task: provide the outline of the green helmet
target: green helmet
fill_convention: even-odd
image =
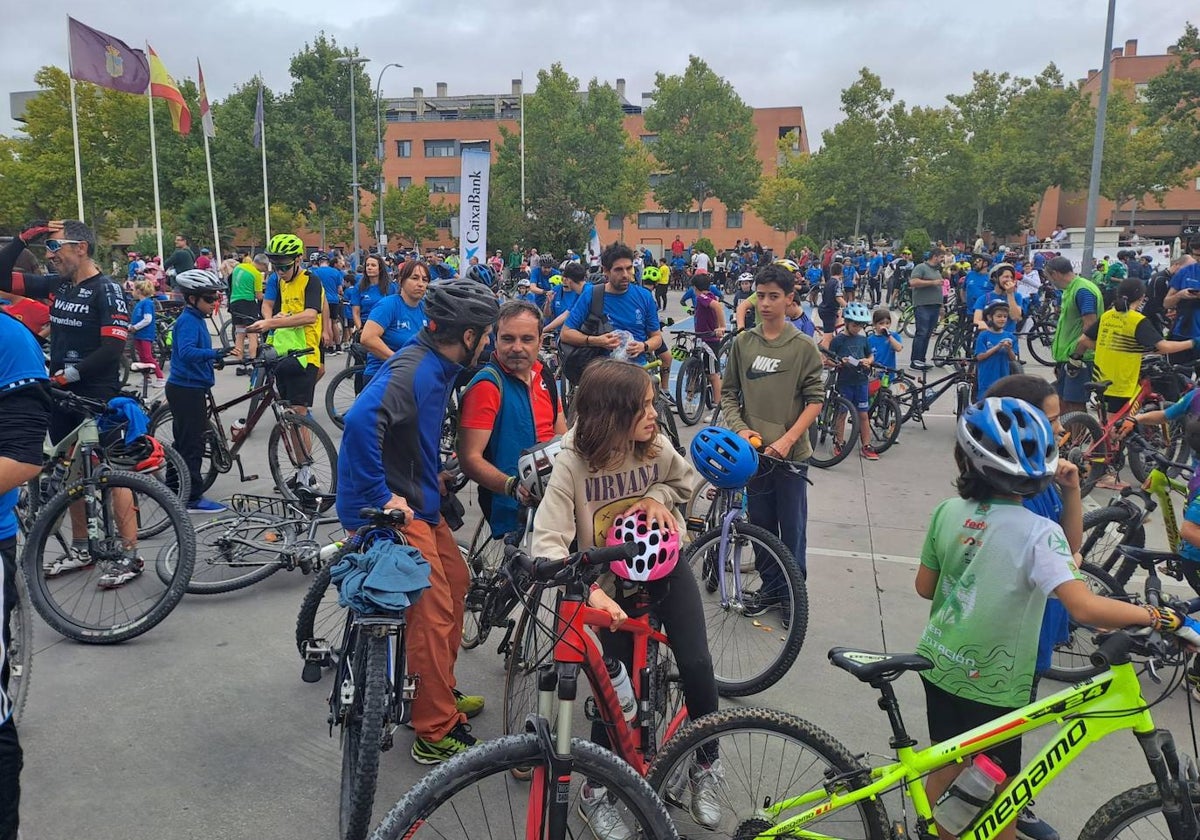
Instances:
[[[271,239],[266,250],[266,255],[273,260],[278,257],[296,259],[302,258],[304,251],[304,245],[301,239],[293,234],[278,234]]]

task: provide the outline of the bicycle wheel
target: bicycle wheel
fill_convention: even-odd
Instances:
[[[961,418],[972,401],[971,396],[972,386],[970,382],[964,381],[958,383],[955,387],[955,417]]]
[[[1145,532],[1141,521],[1141,511],[1131,502],[1120,500],[1103,508],[1087,511],[1083,517],[1083,540],[1080,551],[1084,561],[1111,574],[1122,587],[1126,586],[1137,564],[1124,559],[1117,549],[1120,544],[1140,548],[1145,546]]]
[[[491,740],[451,759],[429,772],[395,805],[372,835],[372,840],[387,840],[459,837],[487,837],[493,840],[512,840],[546,836],[543,825],[529,825],[530,820],[542,821],[546,813],[535,805],[555,799],[545,755],[536,735],[524,734]],[[573,771],[568,790],[560,792],[568,797],[567,837],[580,838],[589,832],[580,814],[580,790],[585,780],[604,786],[621,819],[634,837],[676,840],[679,836],[665,809],[648,784],[630,766],[611,753],[587,741],[572,738]],[[514,778],[512,770],[531,769],[535,787]]]
[[[337,489],[337,450],[328,434],[311,415],[301,415],[286,410],[272,428],[268,441],[268,463],[277,490],[286,500],[299,501],[294,490],[302,485],[333,498]]]
[[[813,453],[809,460],[814,466],[825,469],[835,466],[847,458],[858,439],[858,417],[856,408],[844,396],[827,394],[822,410],[808,430]]]
[[[336,374],[328,384],[325,394],[325,406],[328,417],[340,429],[344,429],[345,415],[357,397],[355,389],[356,377],[361,376],[365,369],[365,365],[355,365],[346,368]]]
[[[553,662],[553,632],[555,618],[556,591],[551,588],[535,588],[526,594],[526,606],[521,613],[509,642],[507,656],[504,695],[504,735],[523,733],[526,716],[537,710],[537,670],[541,665]]]
[[[680,419],[688,426],[693,426],[699,421],[705,406],[705,391],[707,384],[707,376],[702,360],[693,357],[686,360],[681,367],[677,376],[675,386],[675,400]]]
[[[1070,412],[1059,419],[1064,431],[1059,441],[1060,453],[1078,466],[1080,474],[1081,496],[1087,496],[1103,476],[1107,468],[1108,460],[1104,451],[1105,444],[1100,442],[1104,434],[1097,420],[1085,412]]]
[[[200,468],[203,483],[202,492],[207,491],[215,481],[219,472],[217,464],[212,457],[212,447],[215,441],[220,440],[220,434],[213,420],[209,417],[205,437],[206,445]],[[173,416],[169,405],[164,402],[152,414],[150,420],[149,433],[165,446],[174,446]]]
[[[331,564],[316,573],[302,601],[296,622],[295,635],[298,651],[305,662],[304,678],[306,682],[316,682],[320,680],[323,668],[332,667],[339,653],[346,613],[344,607],[340,606],[338,588],[331,583]]]
[[[351,667],[339,671],[343,679],[340,692],[353,691],[351,703],[342,703],[341,739],[342,757],[339,815],[340,839],[345,840],[364,840],[370,827],[375,795],[389,689],[387,677],[388,663],[388,645],[386,637],[360,628],[355,634],[357,642],[349,653]]]
[[[657,423],[662,433],[666,434],[673,448],[682,455],[685,453],[674,417],[674,412],[667,402],[664,395],[659,391],[654,403],[657,414]]]
[[[700,588],[709,643],[718,689],[722,696],[745,696],[763,691],[780,680],[795,661],[805,638],[808,618],[808,598],[805,580],[795,559],[777,536],[762,528],[737,519],[731,524],[728,544],[724,559],[727,601],[722,605],[718,571],[721,563],[721,528],[715,528],[700,536],[686,548],[683,557],[703,584]],[[756,612],[757,618],[746,614],[745,600],[767,605],[766,611]],[[741,591],[735,590],[733,573],[735,568],[740,572]]]
[[[64,636],[87,644],[120,643],[152,629],[170,613],[185,593],[195,560],[195,535],[186,511],[168,489],[158,482],[135,473],[111,471],[67,487],[51,498],[37,515],[21,558],[33,607],[51,627]],[[126,512],[136,521],[166,517],[171,525],[156,537],[136,542],[137,576],[114,588],[100,587],[101,575],[123,560],[124,548],[120,521]],[[170,549],[179,552],[172,577],[165,583],[156,575],[140,573],[147,556]],[[76,502],[85,506],[90,549],[77,552],[72,546],[72,528],[68,511]]]
[[[1079,840],[1111,840],[1116,837],[1128,840],[1150,836],[1165,838],[1171,837],[1171,831],[1162,813],[1161,793],[1155,783],[1149,783],[1131,789],[1117,795],[1100,807],[1089,819],[1079,835]],[[1194,782],[1189,782],[1189,792],[1192,803],[1200,802],[1200,787]]]
[[[951,322],[944,325],[936,336],[933,356],[935,366],[944,367],[949,359],[966,358],[966,349],[962,334],[957,322]]]
[[[1056,329],[1056,322],[1035,321],[1026,335],[1026,342],[1030,355],[1040,364],[1053,367],[1055,363],[1052,350],[1054,336]]]
[[[884,452],[898,439],[902,420],[900,405],[894,396],[887,391],[882,389],[874,396],[868,415],[871,431],[873,448],[879,453]]]
[[[491,628],[486,613],[492,601],[493,579],[504,558],[503,552],[504,544],[502,540],[493,538],[487,521],[482,519],[477,527],[470,546],[458,545],[471,577],[465,601],[462,638],[460,644],[463,649],[473,649],[486,640]]]
[[[190,476],[182,456],[171,445],[160,442],[164,455],[164,463],[158,470],[139,473],[162,483],[186,507],[190,491]],[[155,520],[144,518],[139,519],[138,528],[138,538],[143,540],[156,536],[171,525],[170,519],[162,515]]]
[[[831,735],[805,720],[777,711],[763,708],[727,709],[707,715],[685,728],[664,747],[648,771],[647,783],[665,802],[682,838],[749,838],[758,836],[789,816],[783,813],[773,820],[763,813],[764,803],[773,803],[826,787],[830,778],[837,777],[839,794],[843,785],[851,791],[870,782],[870,771]],[[796,832],[852,840],[882,840],[892,835],[883,801],[868,799],[854,805],[835,809]],[[716,826],[700,822],[691,810],[688,774],[699,756],[719,763],[719,772],[725,782],[715,787],[721,814]],[[820,807],[820,801],[812,801],[799,810]]]
[[[910,339],[914,338],[916,333],[915,316],[915,310],[911,303],[905,305],[901,308],[898,320],[898,329],[904,333]]]
[[[267,578],[282,567],[281,553],[292,541],[291,529],[276,518],[260,514],[239,514],[231,517],[216,518],[195,527],[196,558],[187,590],[189,594],[218,594],[242,589]],[[165,582],[174,577],[177,554],[173,546],[160,553],[155,565],[158,576]]]
[[[1094,639],[1097,629],[1069,620],[1066,639],[1056,644],[1052,656],[1052,664],[1044,674],[1045,678],[1063,682],[1074,683],[1100,673],[1106,669],[1092,664],[1091,656],[1097,648]],[[1121,597],[1125,595],[1124,589],[1110,574],[1085,562],[1078,570],[1081,578],[1086,582],[1093,593],[1107,597]]]
[[[1151,448],[1161,456],[1170,461],[1175,461],[1183,447],[1185,419],[1158,425],[1139,424],[1138,432]],[[1127,450],[1131,472],[1139,484],[1145,484],[1155,463],[1148,458],[1139,447],[1129,447]],[[1162,404],[1156,400],[1148,400],[1139,411],[1144,413],[1163,409]]]
[[[9,620],[10,635],[8,653],[9,680],[7,690],[13,722],[18,725],[27,700],[32,674],[34,648],[33,643],[33,610],[24,576],[15,565],[10,569],[6,563],[5,573],[13,573],[17,598]]]

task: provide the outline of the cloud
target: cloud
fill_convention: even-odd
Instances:
[[[987,69],[1031,77],[1053,60],[1071,81],[1100,65],[1106,6],[1095,0],[1010,0],[1002,5],[965,3],[960,0],[842,0],[750,0],[738,4],[720,0],[592,0],[580,5],[551,0],[410,0],[404,3],[368,0],[176,0],[172,3],[135,1],[105,6],[50,0],[39,5],[39,13],[5,21],[5,50],[0,53],[0,88],[5,92],[32,89],[34,72],[46,64],[66,65],[66,14],[138,46],[148,38],[176,77],[194,77],[197,54],[203,62],[210,96],[218,100],[260,71],[274,90],[289,86],[288,62],[320,29],[373,60],[366,68],[373,78],[388,61],[405,65],[386,73],[384,95],[409,95],[414,85],[431,94],[437,81],[448,82],[451,93],[508,92],[510,80],[524,74],[531,90],[537,71],[558,60],[581,81],[627,79],[627,99],[636,104],[654,85],[654,72],[681,73],[690,54],[700,55],[754,107],[803,105],[812,142],[839,120],[839,94],[867,65],[909,105],[942,105],[946,94],[970,89],[972,72]],[[1142,0],[1118,5],[1114,44],[1137,37],[1141,54],[1160,53],[1183,32],[1186,5],[1174,0]],[[0,132],[14,130],[5,96],[0,107]]]

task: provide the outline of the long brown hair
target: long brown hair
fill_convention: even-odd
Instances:
[[[629,432],[634,422],[642,413],[647,390],[653,384],[649,375],[643,368],[628,362],[602,358],[588,365],[573,396],[572,411],[575,417],[574,449],[587,462],[591,471],[599,471],[617,466],[624,460],[629,450]],[[647,461],[659,456],[657,437],[652,440],[633,444],[634,455],[638,460]]]
[[[385,263],[382,257],[376,254],[368,254],[363,261],[363,275],[359,285],[359,292],[366,291],[371,283],[368,275],[365,270],[366,261],[374,260],[379,268],[379,272],[378,277],[375,282],[380,292],[381,296],[387,296],[390,292],[391,280]]]

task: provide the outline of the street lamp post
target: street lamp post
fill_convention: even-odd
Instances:
[[[359,230],[359,193],[356,132],[355,83],[353,72],[354,65],[369,63],[369,59],[357,56],[343,56],[334,60],[339,64],[347,65],[350,69],[351,140],[352,162],[352,171],[353,215],[352,221],[354,254],[354,265],[357,265],[360,247]]]
[[[1101,68],[1100,86],[1097,107],[1085,224],[1085,234],[1084,251],[1081,259],[1080,274],[1091,278],[1094,269],[1094,251],[1104,144],[1109,91],[1112,45],[1116,0],[1109,0],[1106,24],[1105,47]]]
[[[381,256],[387,252],[387,236],[385,226],[384,204],[383,200],[386,190],[386,180],[383,170],[384,158],[385,158],[381,126],[381,85],[383,76],[386,70],[392,67],[403,69],[403,65],[396,63],[388,63],[381,70],[378,77],[376,89],[376,118],[377,140],[376,154],[379,167],[379,174],[377,198],[378,204],[378,228],[377,235],[379,242],[379,252]]]

